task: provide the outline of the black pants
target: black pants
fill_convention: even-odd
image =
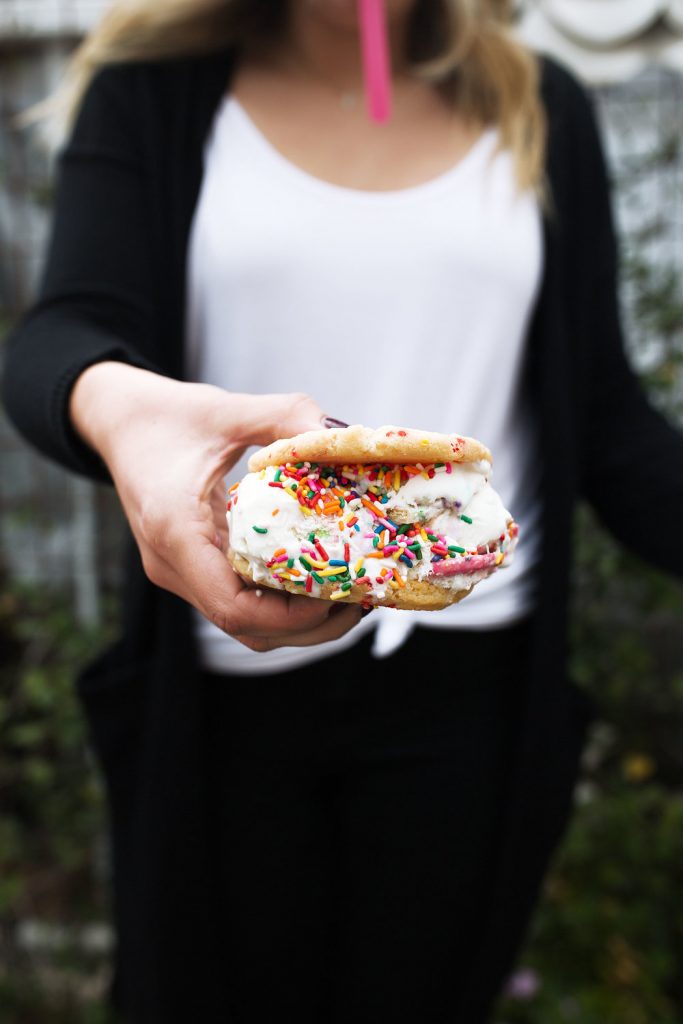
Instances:
[[[244,1024],[293,1018],[300,1024],[458,1023],[458,1006],[467,989],[469,964],[479,947],[507,791],[509,761],[516,737],[528,661],[528,627],[518,626],[486,634],[419,630],[399,653],[384,660],[371,659],[369,638],[342,655],[269,677],[205,677],[212,717],[216,816],[219,833],[216,906],[225,940],[225,992],[231,1020]]]

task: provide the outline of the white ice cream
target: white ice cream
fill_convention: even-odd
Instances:
[[[325,515],[303,509],[296,496],[275,485],[278,466],[245,476],[229,501],[228,522],[231,548],[248,562],[254,581],[282,587],[280,575],[286,573],[290,581],[304,583],[310,571],[321,572],[326,581],[335,571],[308,536],[314,533],[329,560],[346,563],[336,568],[343,582],[354,582],[358,574],[372,582],[363,586],[370,598],[384,599],[399,583],[390,583],[395,569],[402,579],[429,579],[431,583],[458,590],[468,589],[497,569],[496,564],[471,571],[463,571],[488,549],[495,552],[498,566],[510,558],[516,542],[516,530],[511,518],[489,481],[490,463],[482,462],[437,467],[430,479],[426,473],[410,477],[396,491],[388,489],[385,502],[367,491],[371,484],[365,476],[345,487],[346,504],[340,515]],[[413,524],[424,532],[409,538],[385,527],[380,536],[387,544],[388,554],[379,553],[373,545],[378,520],[361,501],[366,495],[391,524]],[[435,542],[424,538],[426,534],[441,535],[447,544],[465,550],[449,553],[461,563],[457,566],[447,559],[455,575],[435,575],[432,546]],[[316,497],[319,504],[332,500],[329,488],[323,488]],[[320,583],[309,584],[312,597],[320,593]],[[411,544],[421,547],[419,552],[404,549]],[[357,524],[347,524],[352,517],[357,517]],[[277,551],[279,560],[273,565],[273,556]],[[288,480],[280,474],[280,483]]]

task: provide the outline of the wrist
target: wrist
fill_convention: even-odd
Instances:
[[[108,442],[140,409],[142,399],[140,388],[145,386],[145,379],[154,379],[157,375],[123,362],[115,361],[102,361],[87,367],[78,377],[72,389],[69,401],[69,415],[75,431],[85,443],[107,461]]]

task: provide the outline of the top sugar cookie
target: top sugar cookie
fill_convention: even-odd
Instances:
[[[388,425],[374,430],[357,424],[345,428],[309,431],[288,439],[281,439],[256,452],[250,457],[248,465],[251,472],[257,472],[268,466],[303,461],[331,464],[366,463],[382,462],[407,464],[445,462],[467,463],[482,460],[492,461],[491,452],[476,439],[454,434],[445,434]]]

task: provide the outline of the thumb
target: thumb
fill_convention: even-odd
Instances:
[[[290,393],[288,394],[254,395],[243,395],[235,396],[243,406],[240,417],[240,437],[245,446],[252,445],[264,446],[278,439],[291,437],[302,432],[323,429],[324,412],[314,399],[304,393]]]

